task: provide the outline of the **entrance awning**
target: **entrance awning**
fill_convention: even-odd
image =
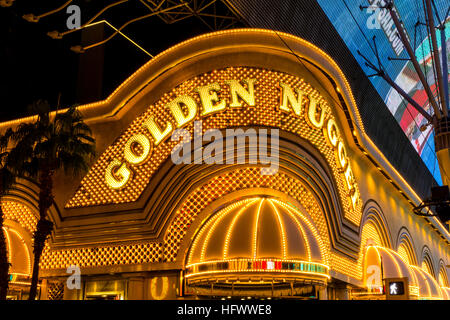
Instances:
[[[418,281],[419,287],[419,299],[426,300],[442,300],[443,298],[442,290],[436,280],[428,273],[422,269],[416,266],[411,266],[411,268],[415,274]]]
[[[383,279],[390,278],[402,278],[407,277],[409,281],[409,291],[410,299],[433,300],[450,300],[450,288],[441,288],[435,279],[428,273],[422,269],[416,266],[408,265],[401,257],[398,253],[388,248],[377,246],[367,246],[364,265],[364,283],[370,292],[382,294],[383,290]]]
[[[308,216],[292,206],[275,198],[255,197],[237,201],[220,210],[205,223],[197,234],[190,249],[185,272],[185,278],[189,287],[194,288],[198,294],[207,294],[235,296],[236,292],[250,296],[274,296],[301,295],[305,288],[309,286],[325,287],[329,279],[329,268],[326,263],[324,246],[317,230]]]
[[[448,287],[441,287],[440,290],[441,288],[442,295],[444,300],[450,300],[450,288]]]
[[[14,282],[28,278],[31,276],[31,266],[32,268],[31,259],[31,251],[23,237],[23,235],[13,227],[7,225],[3,227],[3,231],[5,236],[8,253],[8,261],[11,265],[9,272],[11,276],[11,281]]]

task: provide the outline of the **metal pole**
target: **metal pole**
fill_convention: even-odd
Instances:
[[[426,6],[431,38],[432,40],[432,49],[433,47],[432,53],[433,59],[435,63],[435,67],[437,76],[438,87],[441,100],[443,114],[446,118],[448,116],[448,112],[447,107],[444,90],[442,78],[443,74],[442,74],[438,49],[436,37],[434,21],[433,14],[431,6],[431,0],[426,0]]]
[[[399,21],[397,16],[393,9],[393,3],[391,2],[386,6],[389,11],[392,19],[399,33],[400,38],[406,49],[410,57],[414,67],[425,90],[431,105],[432,105],[435,114],[438,119],[440,119],[442,115],[430,89],[422,71],[418,63],[414,52],[411,47],[400,22]]]
[[[358,53],[366,62],[366,66],[372,69],[377,73],[372,76],[380,76],[392,87],[420,113],[428,120],[428,122],[434,125],[433,121],[433,117],[429,115],[423,107],[422,107],[413,99],[401,88],[396,84],[382,68],[378,56],[378,51],[376,46],[376,42],[374,40],[374,44],[376,52],[376,56],[380,67],[378,68],[363,55],[361,53],[358,49],[357,51]]]

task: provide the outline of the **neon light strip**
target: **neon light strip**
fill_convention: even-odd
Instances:
[[[10,275],[14,275],[19,276],[29,277],[30,275],[31,274],[27,274],[21,273],[14,272],[10,273]]]
[[[282,270],[278,271],[270,270],[269,271],[261,269],[256,269],[258,270],[235,270],[213,271],[208,271],[189,274],[184,277],[186,278],[190,278],[194,276],[206,275],[211,274],[211,275],[221,273],[231,273],[244,272],[248,272],[248,273],[252,272],[277,273],[284,273],[301,274],[312,275],[321,276],[328,279],[332,279],[330,278],[332,277],[327,274],[320,273],[314,272],[302,271]]]
[[[368,246],[368,247],[366,250],[366,255],[365,262],[363,263],[367,264],[367,256],[370,249],[374,249],[378,257],[378,260],[381,266],[382,262],[381,256],[378,250],[373,246]],[[367,279],[363,279],[365,280],[365,284],[369,289],[378,288],[383,284],[373,285],[367,285]],[[365,264],[366,271],[368,266],[366,265]],[[367,277],[367,274],[366,275]]]
[[[12,255],[11,246],[11,241],[8,233],[8,229],[5,227],[3,227],[4,232],[7,244],[8,244],[8,250],[7,254],[8,256],[8,260],[11,264]]]
[[[192,252],[195,252],[195,250],[199,241],[204,233],[209,228],[207,228],[210,224],[214,222],[216,218],[223,214],[227,214],[230,211],[236,208],[242,204],[252,200],[253,199],[244,199],[229,206],[225,208],[220,211],[210,220],[202,227],[201,228],[199,232],[196,236],[192,245],[188,259],[188,264],[191,262],[192,258]]]
[[[409,287],[409,291],[410,295],[419,296],[419,288],[418,286],[414,286],[410,285]]]
[[[370,246],[377,250],[376,251],[380,257],[380,255],[378,251],[379,248],[382,251],[387,253],[394,261],[397,267],[399,272],[402,276],[406,276],[401,271],[399,264],[396,260],[396,258],[397,258],[404,262],[407,267],[410,268],[414,266],[409,265],[407,261],[404,261],[402,257],[397,253],[391,249],[380,246]],[[415,272],[411,270],[409,273],[412,277],[412,279],[410,279],[411,283],[414,284],[419,285],[419,282]]]
[[[426,300],[431,300],[429,299],[438,300],[442,300],[443,298],[442,288],[445,288],[439,286],[432,276],[422,269],[418,267],[413,265],[409,265],[404,261],[400,255],[390,249],[380,246],[369,246],[367,250],[371,248],[375,249],[379,257],[381,257],[379,250],[386,253],[391,257],[395,264],[400,274],[403,276],[399,264],[396,259],[397,257],[407,265],[411,270],[410,274],[414,278],[409,280],[414,280],[417,285],[410,285],[410,295],[417,295],[419,299]],[[419,279],[425,282],[427,292],[430,296],[420,296],[420,284]],[[435,286],[438,292],[439,296],[431,296],[432,290],[430,285],[430,281]]]
[[[411,273],[414,279],[416,285],[419,286],[419,279],[417,277],[416,273],[412,270],[411,269]],[[419,288],[418,290],[418,296],[419,294]]]
[[[429,296],[420,296],[420,291],[419,294],[419,299],[427,300],[432,299],[437,299],[441,298],[440,296],[436,297],[431,296],[432,293],[430,285],[428,280],[427,273],[420,268],[416,266],[411,266],[422,278],[422,279],[425,283],[429,294],[431,295]],[[436,287],[439,288],[439,286]]]
[[[154,58],[154,56],[149,53],[143,48],[130,38],[127,36],[121,31],[115,27],[106,20],[100,20],[102,21],[95,22],[84,26],[84,28],[90,27],[101,23],[105,23],[106,24],[116,31],[118,33],[121,35],[141,50],[146,54],[152,58]]]
[[[285,208],[287,213],[288,213],[295,222],[300,230],[302,237],[303,237],[306,248],[307,249],[308,261],[311,261],[311,248],[305,231],[302,225],[298,220],[296,215],[287,208]]]
[[[328,274],[328,270],[321,266],[309,263],[299,262],[295,263],[277,262],[271,260],[249,261],[241,260],[243,261],[226,262],[211,264],[210,263],[197,266],[188,269],[186,274],[196,274],[206,272],[301,272],[299,273],[308,272],[323,274]]]
[[[403,277],[403,273],[401,271],[400,267],[398,263],[394,257],[394,255],[389,252],[386,248],[378,246],[373,246],[374,249],[378,252],[380,252],[377,250],[380,250],[388,255],[389,255],[395,266],[397,270],[398,274],[400,274],[402,278]]]

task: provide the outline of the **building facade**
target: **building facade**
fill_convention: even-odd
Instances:
[[[256,298],[387,299],[383,289],[386,279],[402,279],[407,286],[405,294],[411,299],[449,299],[448,267],[450,255],[450,233],[437,219],[415,216],[411,210],[423,200],[416,190],[384,154],[367,131],[349,79],[352,75],[346,74],[329,54],[310,42],[290,34],[264,29],[235,29],[207,34],[182,42],[158,55],[139,69],[105,100],[79,107],[96,140],[98,155],[87,174],[77,180],[58,172],[55,178],[55,201],[49,215],[55,226],[42,257],[40,267],[40,299],[179,299],[252,297]],[[28,181],[21,181],[4,201],[5,225],[12,267],[11,298],[25,298],[31,270],[32,252],[31,239],[37,220],[37,187]],[[32,119],[20,119],[1,124],[4,129]],[[252,134],[256,134],[259,143],[252,144]],[[174,162],[174,154],[179,154],[179,163]]]

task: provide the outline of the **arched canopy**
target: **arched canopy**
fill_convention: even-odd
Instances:
[[[369,290],[381,293],[383,288],[383,279],[390,278],[408,278],[410,298],[415,299],[427,300],[428,299],[433,300],[450,299],[450,288],[440,287],[436,280],[427,272],[421,268],[413,265],[408,265],[406,261],[396,252],[390,249],[379,246],[370,246],[366,249],[364,268],[364,283]]]
[[[370,246],[366,249],[364,268],[364,282],[367,287],[375,291],[382,292],[383,284],[383,279],[388,278],[401,278],[406,277],[409,279],[410,295],[416,297],[418,284],[415,275],[407,263],[403,260],[399,254],[392,250],[381,246]]]
[[[444,300],[450,300],[450,288],[448,287],[441,287],[441,292]]]
[[[419,299],[427,300],[428,299],[436,300],[443,299],[443,295],[441,289],[435,279],[427,272],[420,268],[416,266],[411,266],[412,269],[417,279],[419,287]]]

